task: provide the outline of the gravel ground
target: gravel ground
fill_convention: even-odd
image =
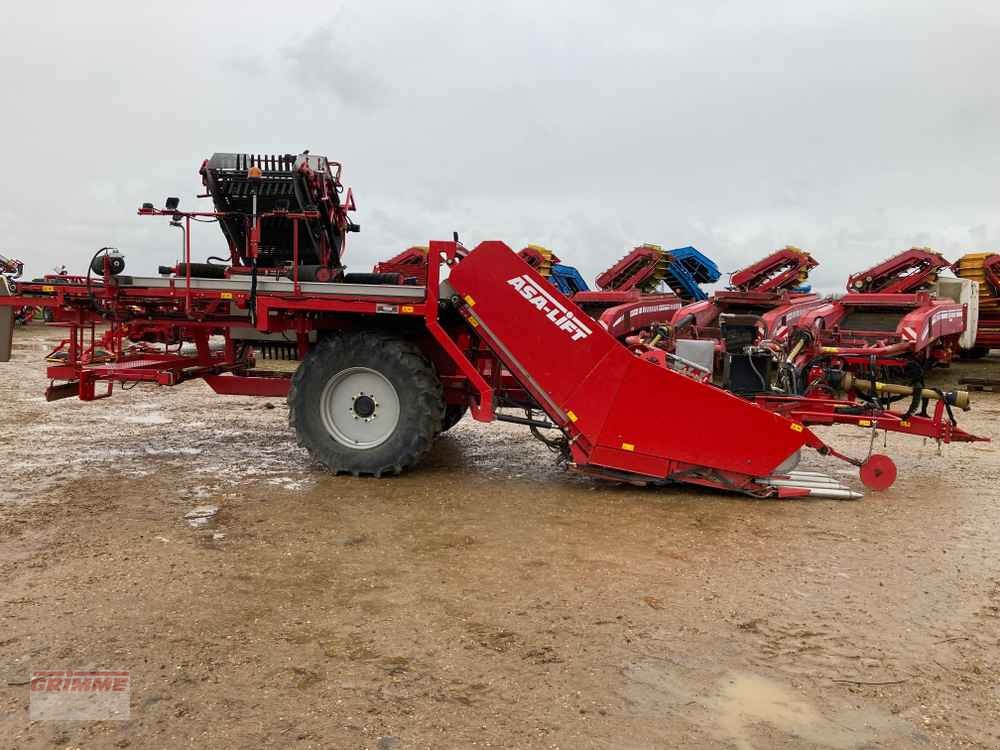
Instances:
[[[85,747],[584,748],[717,747],[730,748],[1000,747],[1000,508],[1000,461],[994,444],[938,446],[890,435],[887,451],[898,461],[901,477],[891,490],[856,501],[760,501],[695,489],[643,489],[598,483],[562,472],[545,449],[517,428],[464,421],[440,439],[426,465],[397,479],[369,480],[329,476],[311,465],[286,428],[287,410],[282,402],[217,396],[199,382],[172,389],[137,388],[100,403],[44,402],[42,356],[58,332],[38,325],[17,331],[15,361],[0,366],[2,477],[0,484],[0,747]],[[128,669],[132,674],[131,719],[118,722],[28,721],[30,669]],[[1000,395],[978,392],[962,426],[992,437]],[[858,455],[867,450],[867,434],[840,426],[823,432],[838,447]],[[1000,358],[941,371],[942,385],[966,374],[1000,374]],[[815,457],[808,464],[861,488],[844,465]],[[208,524],[193,528],[183,515],[205,503],[221,508]]]

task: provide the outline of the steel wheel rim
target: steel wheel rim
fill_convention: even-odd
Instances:
[[[393,435],[399,422],[400,402],[395,388],[387,378],[377,371],[363,367],[354,367],[337,372],[325,385],[320,398],[320,414],[324,427],[332,438],[342,445],[356,449],[370,449],[382,444]]]

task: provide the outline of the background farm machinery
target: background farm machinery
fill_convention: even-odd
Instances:
[[[422,285],[426,283],[427,269],[427,259],[429,248],[425,246],[413,246],[389,259],[376,264],[373,269],[375,274],[395,275],[394,283],[416,285]]]
[[[572,297],[576,294],[589,291],[589,286],[580,273],[575,267],[563,263],[559,257],[552,251],[542,246],[533,244],[525,247],[518,253],[519,257],[545,278],[563,294]]]
[[[1,284],[0,309],[32,304],[52,308],[69,333],[59,349],[63,359],[48,364],[48,400],[77,396],[86,402],[111,396],[116,384],[174,386],[199,378],[220,394],[288,397],[290,426],[315,460],[332,471],[382,476],[417,465],[437,436],[467,410],[479,421],[501,420],[527,426],[569,468],[598,477],[641,484],[683,482],[764,497],[858,497],[857,493],[824,475],[796,469],[803,447],[859,465],[864,482],[879,489],[891,483],[896,471],[884,456],[848,457],[823,441],[811,427],[840,424],[902,432],[946,442],[980,440],[957,427],[946,406],[968,406],[963,393],[918,394],[939,405],[931,415],[896,413],[878,398],[879,386],[840,377],[838,391],[805,397],[767,392],[744,399],[674,366],[657,346],[629,349],[501,242],[487,242],[470,251],[456,241],[428,243],[421,283],[401,283],[400,270],[350,275],[342,265],[346,233],[357,228],[346,216],[355,203],[340,185],[340,167],[313,155],[275,157],[217,154],[203,164],[202,175],[215,211],[182,211],[173,197],[160,208],[144,202],[139,215],[164,218],[183,228],[184,260],[155,277],[127,276],[124,257],[106,248],[96,253],[82,282]],[[193,263],[190,231],[200,222],[218,223],[229,246],[229,257]],[[257,368],[257,353],[277,346],[301,361],[294,375]],[[685,430],[663,429],[668,424],[685,424]]]
[[[709,298],[691,303],[678,310],[669,321],[672,336],[676,339],[685,338],[709,340],[722,344],[722,327],[727,315],[754,315],[759,317],[762,335],[767,338],[780,338],[796,314],[820,298],[804,287],[809,271],[819,264],[809,253],[794,247],[785,247],[731,275],[728,288],[717,292]]]
[[[903,252],[865,271],[851,275],[847,282],[848,294],[827,300],[805,312],[796,323],[792,335],[774,349],[781,351],[780,377],[783,386],[792,392],[805,393],[815,388],[825,389],[826,372],[830,369],[854,373],[875,380],[902,380],[918,390],[923,387],[923,374],[930,366],[949,363],[964,341],[973,335],[967,331],[967,321],[975,319],[977,291],[968,282],[952,279],[939,279],[939,272],[950,264],[939,254],[924,248],[914,248]]]
[[[568,295],[589,315],[614,336],[620,340],[661,322],[687,302],[708,298],[701,285],[713,283],[719,279],[720,273],[715,263],[701,252],[690,246],[668,250],[658,245],[646,243],[636,247],[596,278],[597,290],[591,290],[574,267],[565,265],[551,251],[536,245],[528,245],[518,255],[564,294]]]
[[[770,390],[768,382],[760,370],[772,356],[769,350],[759,350],[757,345],[760,340],[782,341],[797,318],[808,308],[819,303],[821,298],[803,286],[809,272],[817,263],[808,252],[792,247],[785,247],[731,275],[728,288],[679,307],[650,326],[627,339],[627,343],[638,351],[655,348],[670,352],[680,361],[704,373],[721,375],[725,385],[736,393],[749,394]]]
[[[951,268],[958,277],[971,281],[978,290],[978,326],[972,326],[975,330],[975,337],[973,341],[964,343],[961,352],[963,357],[977,359],[986,355],[991,348],[1000,348],[1000,255],[991,253],[974,253],[963,256]]]
[[[747,396],[772,393],[804,394],[837,390],[846,372],[873,383],[898,380],[917,392],[923,391],[923,373],[928,367],[949,361],[971,334],[966,331],[966,321],[975,319],[976,291],[968,281],[939,278],[938,274],[949,262],[931,250],[913,248],[848,279],[848,294],[838,298],[822,299],[802,285],[817,261],[799,248],[787,247],[732,275],[729,289],[715,293],[710,299],[683,307],[675,313],[669,324],[628,340],[634,346],[658,345],[706,368],[714,368],[726,388]],[[882,388],[884,399],[899,398]]]

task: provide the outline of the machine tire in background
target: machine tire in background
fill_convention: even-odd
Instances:
[[[441,430],[442,433],[447,431],[456,425],[464,417],[468,410],[468,406],[464,405],[446,404]]]
[[[308,450],[312,458],[334,472],[378,476],[397,474],[418,463],[431,447],[435,436],[441,431],[445,412],[442,386],[431,363],[412,342],[379,332],[355,332],[323,339],[303,360],[293,376],[288,397],[290,426],[295,430],[299,444]]]

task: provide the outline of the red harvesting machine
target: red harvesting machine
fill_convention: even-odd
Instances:
[[[901,373],[915,384],[921,383],[924,370],[936,364],[949,362],[959,349],[968,316],[975,314],[975,306],[960,302],[961,292],[953,292],[954,299],[937,297],[938,273],[950,265],[940,254],[925,248],[911,248],[869,269],[849,277],[847,294],[810,309],[798,319],[793,336],[786,341],[787,359],[800,374],[799,391],[807,391],[814,380],[823,380],[822,371],[832,363],[838,368],[859,373]],[[971,286],[952,279],[950,283],[960,290]]]
[[[576,303],[615,337],[619,339],[663,320],[683,304],[682,298],[672,291],[663,292],[661,286],[667,275],[670,258],[668,253],[660,246],[647,243],[637,246],[595,279],[598,290],[580,292],[573,297]]]
[[[658,326],[629,339],[628,343],[639,347],[653,345],[664,346],[690,365],[709,375],[722,366],[724,382],[737,393],[750,394],[769,390],[767,376],[760,367],[769,367],[771,352],[757,349],[761,340],[782,341],[798,317],[806,310],[820,303],[820,297],[803,286],[810,270],[819,264],[808,252],[789,246],[776,251],[730,276],[730,286],[706,299],[689,303],[679,308]]]
[[[716,292],[709,299],[684,306],[673,315],[669,322],[674,338],[705,339],[722,343],[722,328],[728,315],[753,316],[759,319],[758,327],[763,338],[771,339],[783,337],[792,323],[807,309],[820,301],[819,296],[802,288],[810,270],[819,264],[807,251],[789,246],[774,252],[753,264],[731,275],[728,289]]]
[[[895,468],[887,456],[848,457],[822,441],[812,427],[841,423],[929,437],[943,442],[980,440],[944,416],[945,405],[967,406],[968,394],[929,392],[919,396],[938,403],[933,415],[903,417],[865,393],[865,384],[842,376],[837,383],[847,395],[809,398],[768,393],[747,400],[664,365],[659,348],[636,354],[618,341],[501,242],[485,242],[469,252],[456,241],[435,241],[428,244],[425,284],[387,284],[376,274],[347,274],[341,263],[353,200],[341,200],[340,168],[320,156],[258,157],[217,153],[202,169],[214,211],[181,211],[175,198],[159,208],[143,203],[141,217],[164,217],[186,228],[183,264],[156,277],[126,276],[124,256],[107,249],[94,254],[85,283],[1,285],[0,308],[34,304],[52,308],[57,322],[68,329],[61,363],[48,365],[48,400],[77,396],[86,402],[111,396],[116,384],[175,386],[199,378],[220,394],[287,396],[290,424],[313,459],[333,472],[381,476],[416,466],[438,435],[468,412],[478,421],[502,420],[526,426],[570,468],[597,477],[640,484],[688,483],[763,497],[860,497],[858,493],[821,473],[796,470],[803,447],[859,465],[864,483],[883,489],[895,479]],[[217,220],[231,249],[228,263],[192,264],[190,229],[204,220]],[[257,353],[288,346],[301,362],[293,375],[257,368]],[[10,327],[0,339],[8,344],[0,359],[10,358]]]

